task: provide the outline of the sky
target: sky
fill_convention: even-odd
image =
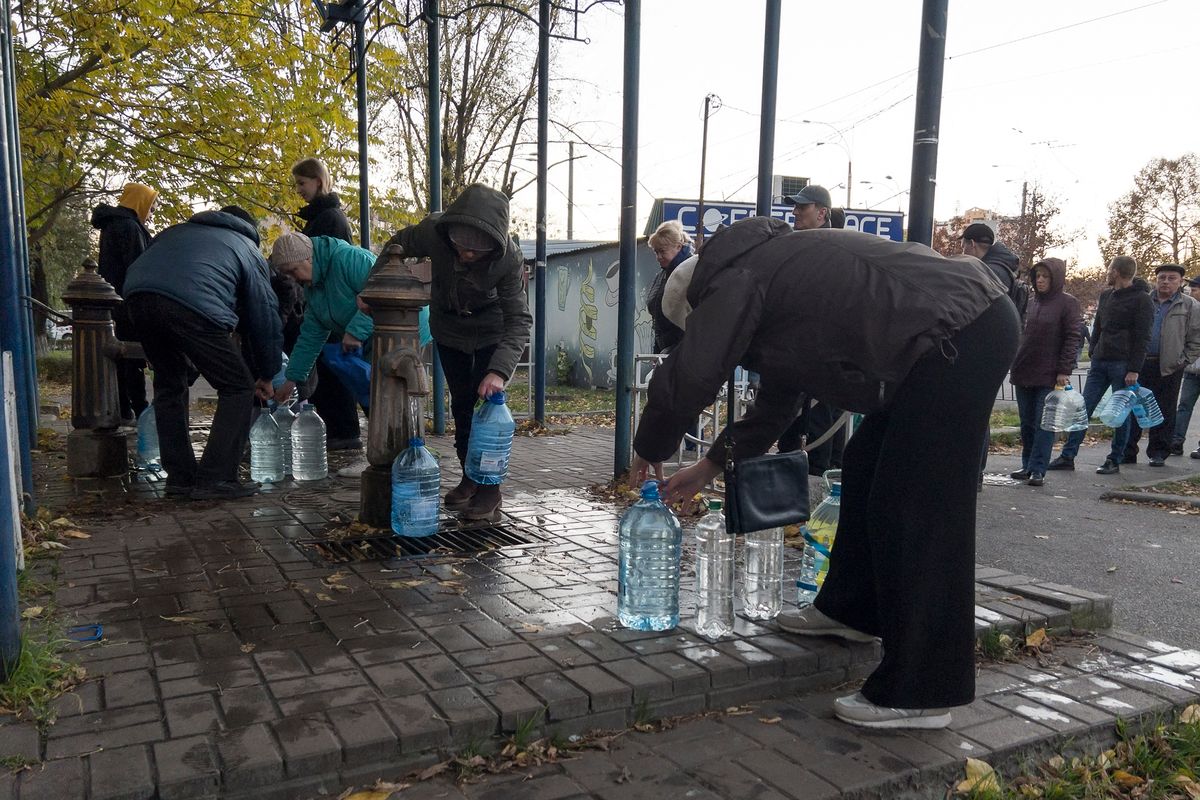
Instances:
[[[1134,175],[1153,158],[1176,157],[1197,148],[1200,117],[1192,85],[1200,50],[1200,3],[1193,0],[1059,0],[1055,2],[950,0],[934,216],[941,221],[976,206],[1011,215],[1019,214],[1022,183],[1037,184],[1061,206],[1061,229],[1079,234],[1060,254],[1087,266],[1101,261],[1096,239],[1105,233],[1109,205],[1132,188]],[[807,177],[829,188],[836,205],[845,205],[847,162],[853,163],[852,208],[908,209],[921,5],[917,0],[861,0],[855,3],[782,2],[774,173]],[[719,96],[719,108],[710,115],[705,198],[755,201],[765,4],[751,0],[643,0],[641,18],[638,228],[641,232],[656,197],[695,198],[699,187],[704,97]],[[589,42],[557,42],[552,69],[553,117],[571,127],[551,126],[551,165],[567,158],[567,137],[586,143],[575,145],[575,238],[616,239],[619,222],[624,6],[596,5],[580,20],[580,35]],[[552,239],[566,230],[567,164],[550,169],[549,226]],[[514,214],[532,219],[535,194],[532,185],[514,198]]]

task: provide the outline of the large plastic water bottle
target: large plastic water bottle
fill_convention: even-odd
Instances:
[[[249,434],[250,444],[250,469],[251,479],[263,483],[274,483],[284,479],[283,461],[278,424],[272,415],[262,410],[252,426]]]
[[[282,457],[282,465],[284,477],[292,476],[292,449],[291,428],[297,416],[291,407],[291,401],[278,406],[272,414],[277,424]]]
[[[392,473],[392,510],[391,523],[394,533],[401,536],[418,537],[428,536],[437,532],[440,503],[440,468],[438,462],[425,446],[423,438],[413,437],[409,443],[409,447],[400,453],[393,462]]]
[[[823,476],[829,492],[812,513],[805,527],[806,550],[813,550],[813,560],[816,567],[816,585],[818,589],[822,586],[829,569],[829,559],[836,533],[840,514],[841,490],[841,470],[828,470]]]
[[[140,468],[155,469],[159,468],[161,456],[154,407],[152,402],[142,411],[137,420],[137,463]]]
[[[710,640],[732,634],[734,620],[733,590],[734,576],[734,536],[727,531],[721,500],[710,500],[708,504],[709,513],[698,522],[696,528],[696,586],[695,590],[696,610],[696,631]]]
[[[623,626],[631,629],[660,631],[673,629],[679,622],[679,597],[682,530],[676,517],[660,499],[657,481],[646,481],[641,490],[641,499],[626,511],[621,520],[619,530],[618,619]]]
[[[1072,384],[1068,384],[1051,392],[1045,398],[1040,426],[1043,430],[1059,432],[1063,431],[1070,432],[1088,429],[1088,422],[1085,401],[1081,394],[1073,389]]]
[[[1137,417],[1138,424],[1143,429],[1154,427],[1164,422],[1164,417],[1152,390],[1144,386],[1136,385],[1137,404],[1133,407],[1133,412]]]
[[[1107,401],[1102,404],[1097,413],[1101,420],[1106,426],[1114,428],[1120,427],[1126,420],[1134,406],[1138,404],[1136,392],[1139,385],[1135,383],[1125,388],[1112,392]]]
[[[469,439],[465,467],[466,476],[477,484],[492,485],[503,483],[507,475],[515,425],[513,418],[505,402],[505,392],[497,392],[486,399],[474,413]]]
[[[294,479],[300,481],[326,479],[328,472],[326,446],[326,431],[325,424],[311,404],[304,403],[291,428],[292,450],[292,470]]]
[[[745,533],[744,538],[742,592],[743,614],[750,619],[763,620],[772,619],[778,615],[782,607],[782,587],[784,530],[780,528],[770,528],[765,530]]]

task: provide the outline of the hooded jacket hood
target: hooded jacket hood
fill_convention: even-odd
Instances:
[[[1019,257],[1014,253],[1005,245],[999,242],[995,242],[990,247],[981,260],[988,265],[995,265],[1004,267],[1011,273],[1015,274],[1019,266]]]
[[[132,209],[119,206],[113,206],[106,203],[101,203],[94,208],[90,220],[92,226],[97,229],[103,230],[105,226],[115,221],[128,221],[139,223],[136,211]]]
[[[511,243],[508,233],[509,227],[509,200],[503,193],[483,184],[476,183],[469,186],[450,204],[437,220],[436,229],[447,245],[451,246],[448,230],[450,225],[465,224],[483,231],[495,244],[496,252],[495,260],[500,260],[507,252]]]
[[[256,247],[260,244],[259,234],[255,227],[234,215],[219,211],[205,211],[192,216],[188,221],[189,223],[230,229],[250,239]]]
[[[1082,319],[1077,299],[1064,291],[1066,270],[1065,262],[1057,258],[1048,258],[1035,263],[1032,269],[1044,268],[1050,272],[1050,289],[1044,293],[1034,292],[1029,302],[1019,349],[1011,369],[1011,380],[1014,386],[1031,387],[1053,387],[1059,375],[1070,375],[1075,369],[1082,342]]]
[[[1041,297],[1048,297],[1062,292],[1065,288],[1066,264],[1062,259],[1054,258],[1047,258],[1033,264],[1033,273],[1040,267],[1045,267],[1050,274],[1050,289]],[[1034,286],[1036,293],[1036,284],[1035,275],[1031,273],[1031,282]]]
[[[131,209],[136,213],[139,220],[144,223],[148,220],[150,212],[158,193],[155,189],[143,184],[131,182],[125,185],[118,201],[119,206]]]

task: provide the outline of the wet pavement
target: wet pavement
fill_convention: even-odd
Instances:
[[[1122,633],[1083,638],[1033,666],[999,664],[981,670],[979,700],[957,713],[951,733],[868,735],[831,721],[828,700],[872,671],[879,646],[792,638],[769,624],[739,620],[735,635],[711,644],[694,634],[686,574],[681,626],[667,635],[621,630],[615,623],[617,509],[584,489],[612,474],[612,430],[578,427],[567,435],[517,438],[502,526],[525,539],[464,558],[438,553],[419,558],[328,563],[306,541],[364,535],[352,521],[358,506],[357,481],[339,478],[303,485],[290,482],[237,502],[176,502],[159,498],[160,484],[140,480],[124,491],[102,493],[64,480],[53,455],[43,456],[41,498],[92,534],[58,557],[55,602],[77,624],[102,624],[103,641],[71,647],[91,679],[58,702],[59,719],[43,737],[28,722],[0,725],[0,755],[20,755],[43,764],[0,781],[0,796],[106,798],[307,797],[380,778],[395,779],[463,748],[489,749],[500,735],[520,728],[560,737],[767,701],[760,712],[708,718],[658,734],[630,734],[592,770],[590,755],[549,770],[521,790],[521,797],[749,796],[817,797],[842,792],[938,789],[965,755],[1002,758],[1030,745],[1110,731],[1114,717],[1161,711],[1200,694],[1200,654]],[[977,570],[977,625],[1022,635],[1042,627],[1061,630],[1107,627],[1112,600],[1102,595],[993,568]],[[697,758],[712,732],[730,743],[728,759]],[[422,793],[459,790],[433,781],[408,791]],[[450,441],[433,437],[433,448],[450,453]]]

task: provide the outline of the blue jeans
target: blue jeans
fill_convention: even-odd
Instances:
[[[1195,404],[1200,397],[1200,374],[1185,373],[1181,385],[1178,409],[1177,408],[1174,433],[1174,442],[1181,445],[1184,443]]]
[[[1093,360],[1090,365],[1083,392],[1087,414],[1091,417],[1107,389],[1119,390],[1125,387],[1126,363],[1122,361],[1100,360]],[[1129,433],[1129,423],[1128,419],[1119,427],[1114,429],[1110,454],[1108,458],[1117,464],[1121,463]],[[1070,433],[1061,453],[1062,458],[1074,460],[1087,431],[1077,431]]]
[[[1055,435],[1053,431],[1043,430],[1040,425],[1045,398],[1054,389],[1050,387],[1028,387],[1014,386],[1020,422],[1020,432],[1022,444],[1022,469],[1032,474],[1045,474],[1052,450]]]

